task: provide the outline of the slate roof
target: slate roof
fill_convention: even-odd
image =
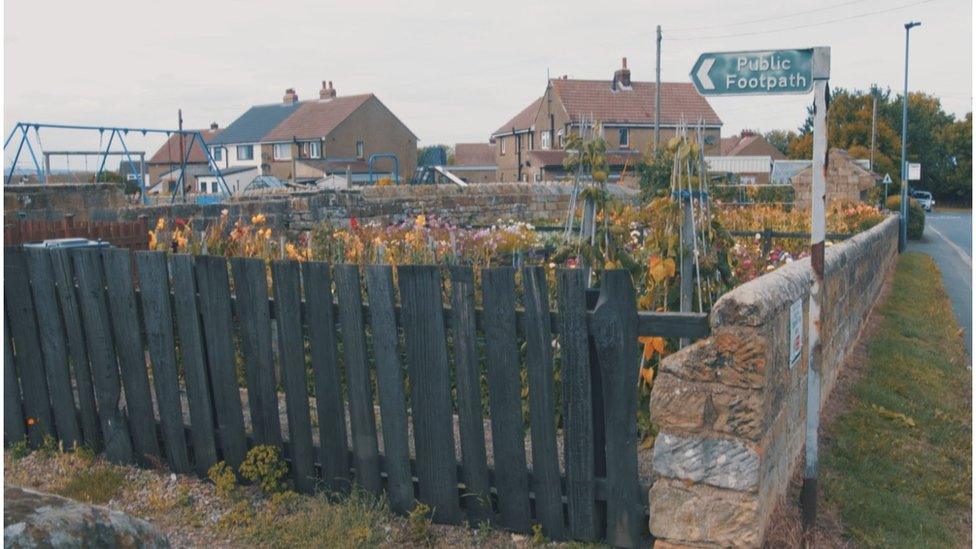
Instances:
[[[313,100],[301,102],[292,115],[284,119],[258,140],[262,142],[289,142],[295,139],[308,139],[321,138],[329,134],[343,121],[368,100],[375,97],[372,93],[337,97],[327,100]]]
[[[182,155],[180,153],[180,138],[179,134],[172,134],[166,141],[147,162],[149,164],[164,164],[166,163],[177,164],[181,162]],[[188,157],[188,163],[205,163],[206,159],[202,148],[197,139]],[[198,130],[206,143],[211,144],[225,130],[217,129],[215,130],[207,129]],[[191,135],[184,135],[183,152],[185,153],[190,144],[193,140]]]
[[[813,162],[810,160],[774,160],[770,177],[771,184],[789,184],[792,177],[798,173],[810,167]]]
[[[232,144],[260,143],[265,136],[302,106],[302,102],[296,102],[291,104],[279,103],[253,106],[222,131],[211,143],[224,145]]]
[[[781,160],[787,158],[781,152],[766,141],[761,135],[753,133],[744,133],[740,135],[723,138],[720,141],[720,146],[721,156],[736,156],[745,155],[745,149],[750,146],[757,143],[761,145],[760,150],[748,152],[749,156],[768,155],[777,160]]]
[[[494,149],[490,143],[459,143],[455,145],[454,160],[454,166],[491,166],[495,165]]]
[[[503,125],[496,130],[493,135],[510,133],[513,127],[517,130],[524,130],[530,128],[534,121],[545,96],[538,98]]]

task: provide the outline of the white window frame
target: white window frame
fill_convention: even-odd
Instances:
[[[499,137],[500,149],[500,154],[505,156],[506,152],[505,137]]]
[[[541,148],[544,150],[549,150],[550,146],[550,135],[548,131],[543,131],[541,135]]]
[[[560,149],[564,149],[565,147],[565,141],[564,130],[560,128],[557,132],[557,137],[558,145]]]
[[[223,160],[222,155],[222,147],[214,146],[211,150],[211,156],[215,162],[219,162]]]
[[[619,146],[622,148],[630,148],[629,139],[629,128],[619,128]]]
[[[277,161],[283,161],[292,159],[292,148],[291,143],[275,143],[273,146],[273,159]],[[287,151],[287,154],[283,154],[278,151]]]
[[[364,140],[358,140],[356,143],[356,158],[361,159],[365,158],[365,144]]]
[[[305,159],[319,159],[322,157],[321,150],[321,141],[317,140],[312,140],[308,141],[303,141],[299,143],[299,157]]]
[[[249,161],[254,159],[254,145],[236,145],[236,154],[237,160],[242,161]],[[242,155],[242,151],[248,151],[248,155]]]

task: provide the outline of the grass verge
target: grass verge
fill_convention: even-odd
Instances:
[[[825,434],[831,441],[823,459],[822,478],[827,503],[838,510],[847,534],[856,545],[874,547],[932,547],[971,546],[971,379],[965,347],[937,268],[929,256],[911,252],[900,257],[888,299],[877,311],[881,323],[868,345],[868,364],[853,389],[850,407],[838,417]]]

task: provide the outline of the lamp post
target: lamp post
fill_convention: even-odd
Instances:
[[[910,31],[913,27],[920,26],[922,22],[910,21],[904,25],[905,31],[905,58],[902,129],[901,158],[901,186],[900,211],[899,252],[903,252],[907,244],[908,187],[908,177],[906,159],[908,112],[908,72],[909,38]]]

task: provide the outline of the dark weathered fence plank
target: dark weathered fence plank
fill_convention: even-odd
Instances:
[[[507,527],[518,532],[528,532],[531,524],[528,475],[525,454],[519,367],[519,353],[516,330],[514,269],[509,266],[482,270],[484,329],[488,370],[489,397],[496,485],[501,522]]]
[[[474,526],[494,519],[490,497],[490,483],[487,463],[481,392],[481,380],[478,354],[475,309],[475,295],[473,271],[470,267],[451,267],[451,326],[453,347],[456,369],[457,401],[463,468],[463,479],[466,489],[464,495],[469,523]]]
[[[57,300],[54,276],[49,255],[42,249],[25,250],[30,276],[33,303],[36,311],[38,332],[58,437],[64,447],[69,449],[82,442],[71,382],[63,324]]]
[[[402,325],[404,330],[410,379],[412,413],[420,500],[434,508],[434,519],[440,522],[455,523],[461,520],[457,490],[457,482],[450,375],[441,303],[442,289],[440,274],[436,266],[399,266],[398,271],[402,309]]]
[[[8,321],[4,318],[4,336],[5,350],[3,367],[4,371],[4,442],[6,446],[18,443],[25,439],[26,433],[23,412],[21,391],[17,378],[15,360],[7,327]]]
[[[567,505],[570,531],[574,539],[585,541],[596,540],[597,533],[594,505],[594,450],[592,400],[587,326],[586,321],[586,288],[585,271],[581,269],[558,269],[557,274],[557,288],[558,292],[560,361],[562,369],[563,397],[564,447]]]
[[[242,408],[235,367],[235,355],[232,343],[232,319],[227,262],[223,257],[198,255],[195,259],[197,284],[200,298],[200,310],[203,321],[208,366],[219,432],[218,440],[224,461],[236,469],[244,459],[247,448]]]
[[[310,493],[314,490],[315,476],[311,426],[301,316],[301,292],[299,266],[297,261],[273,261],[272,269],[282,381],[285,391],[289,438],[292,448],[292,472],[298,492]]]
[[[637,411],[637,386],[635,382],[638,376],[640,352],[637,342],[637,309],[635,292],[629,273],[624,270],[610,270],[603,273],[599,300],[594,310],[593,329],[594,341],[599,354],[605,407],[606,449],[606,479],[609,495],[607,506],[607,541],[614,546],[635,547],[639,544],[643,515],[639,492],[640,488],[637,466],[637,428],[635,418]]]
[[[375,361],[377,388],[383,434],[385,465],[387,476],[387,488],[391,506],[396,512],[407,513],[414,507],[414,493],[410,464],[408,430],[403,370],[399,358],[399,338],[395,312],[395,300],[392,267],[388,265],[369,265],[365,267],[368,296],[372,345]]]
[[[382,488],[381,484],[371,383],[366,352],[360,279],[358,265],[335,265],[334,271],[346,371],[346,380],[348,392],[353,440],[353,452],[356,481],[370,492],[379,493]]]
[[[529,392],[533,485],[536,513],[546,535],[554,539],[565,539],[565,521],[563,511],[556,432],[554,374],[550,315],[546,275],[543,267],[535,266],[522,269],[523,300],[525,316],[526,362]]]
[[[192,256],[180,254],[171,256],[170,261],[173,292],[173,302],[188,401],[193,449],[194,467],[199,475],[204,476],[217,459],[212,402],[199,312],[198,308],[194,261]]]
[[[148,455],[161,456],[156,429],[143,344],[141,338],[133,282],[131,251],[123,249],[105,249],[102,253],[105,271],[105,279],[115,345],[119,361],[131,436],[137,459],[141,461]]]
[[[56,284],[56,289],[63,319],[71,366],[74,372],[75,386],[78,398],[83,438],[86,444],[95,451],[101,451],[101,434],[99,430],[99,420],[95,403],[92,375],[77,297],[74,276],[70,257],[67,249],[53,249],[49,252]]]
[[[176,357],[172,310],[171,310],[169,277],[165,252],[136,252],[134,256],[139,277],[140,295],[146,337],[152,368],[156,399],[164,441],[164,448],[170,468],[175,472],[184,473],[190,470],[185,433]]]
[[[230,261],[234,277],[238,323],[239,324],[248,390],[248,400],[254,437],[256,444],[280,445],[281,441],[281,430],[276,387],[274,355],[272,347],[271,321],[268,303],[268,288],[265,264],[261,258],[232,258]]]
[[[24,250],[17,248],[7,248],[5,252],[4,265],[4,289],[7,314],[18,362],[18,373],[23,394],[25,413],[27,417],[27,432],[31,446],[36,447],[41,445],[45,436],[55,436],[54,419],[49,400],[48,387],[37,330],[35,310],[30,288],[28,271]]]
[[[335,321],[333,307],[331,274],[328,264],[319,262],[307,262],[302,265],[306,307],[306,321],[310,343],[311,364],[313,369],[320,442],[319,458],[323,479],[331,489],[347,489],[350,470],[347,445],[345,406],[342,397]]]
[[[130,463],[133,459],[133,449],[126,419],[120,408],[121,387],[117,359],[111,333],[109,310],[106,300],[101,255],[98,249],[81,249],[70,252],[78,282],[78,299],[90,361],[95,395],[106,454],[110,460],[120,463]]]

